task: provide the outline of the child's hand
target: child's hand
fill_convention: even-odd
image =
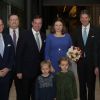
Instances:
[[[51,67],[50,71],[53,72],[55,72],[55,70],[52,65],[50,60],[48,60],[50,63]]]
[[[51,72],[55,72],[55,68],[54,70],[53,66],[51,66]]]
[[[18,79],[22,79],[22,73],[17,73],[17,77]]]
[[[97,66],[94,71],[95,75],[98,76],[99,76],[100,72],[99,73],[99,68]]]

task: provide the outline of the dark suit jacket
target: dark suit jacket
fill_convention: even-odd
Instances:
[[[95,57],[94,52],[94,42],[95,38],[94,40],[96,32],[96,28],[95,27],[90,25],[90,28],[87,40],[85,47],[84,45],[82,35],[82,27],[81,26],[77,28],[76,33],[72,36],[73,44],[78,47],[82,50],[82,56],[78,62],[78,66],[82,67],[83,65],[83,59],[85,58],[88,64],[88,67],[92,69],[94,69],[95,65],[95,59],[94,55]],[[84,55],[85,52],[85,57]]]
[[[100,25],[97,29],[97,32],[95,40],[95,53],[96,61],[95,59],[96,65],[99,69],[99,80],[100,78]]]
[[[7,68],[12,69],[12,66],[14,62],[14,47],[10,36],[9,35],[5,35],[3,32],[4,45],[5,43],[4,53],[3,58],[0,54],[0,70],[6,67]]]
[[[19,36],[17,44],[18,46],[19,42],[18,44],[20,38],[24,36],[23,35],[25,32],[25,30],[21,28],[19,28]],[[6,28],[4,31],[5,34],[9,34],[10,36],[10,32],[9,28]]]
[[[17,47],[19,45],[19,40],[20,40],[20,38],[22,38],[25,32],[25,30],[21,28],[19,28],[19,37],[17,42],[16,51],[17,51]],[[15,57],[14,57],[14,65],[13,65],[13,69],[15,71],[17,70],[17,66],[16,66],[16,52],[15,52]],[[6,28],[4,31],[5,34],[9,34],[10,35],[10,31],[9,28]],[[12,39],[12,38],[11,39]],[[13,40],[12,40],[13,41]]]
[[[17,49],[18,49],[16,53],[17,57],[17,67],[18,65],[17,69],[18,67],[17,72],[19,73],[20,71],[23,75],[24,76],[29,77],[33,77],[37,75],[39,73],[40,67],[39,68],[41,60],[43,60],[44,56],[44,52],[45,38],[45,34],[42,34],[41,32],[42,43],[42,47],[40,51],[38,49],[34,36],[32,32],[32,30],[30,30],[26,32],[24,36],[25,37],[20,38],[19,42],[19,46],[18,44]]]

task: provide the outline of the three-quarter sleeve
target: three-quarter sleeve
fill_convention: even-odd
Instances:
[[[72,45],[72,39],[70,35],[69,36],[69,49]]]
[[[46,39],[45,52],[45,58],[46,60],[50,60],[50,44],[51,40],[50,42],[50,37],[49,35]]]

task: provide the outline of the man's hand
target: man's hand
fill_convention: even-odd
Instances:
[[[97,66],[94,71],[95,75],[98,76],[99,76],[99,68]]]
[[[2,77],[3,76],[1,70],[0,71],[0,77]]]
[[[5,77],[10,70],[11,69],[6,68],[2,68],[4,69],[0,70],[0,75],[1,77]]]
[[[18,79],[22,79],[22,73],[17,73],[17,77]]]

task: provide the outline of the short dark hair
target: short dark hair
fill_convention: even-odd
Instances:
[[[34,20],[35,19],[41,19],[42,21],[42,16],[40,15],[35,15],[32,20],[33,22]]]
[[[63,33],[64,35],[67,30],[65,26],[65,24],[62,18],[59,17],[55,19],[52,26],[51,31],[52,33],[56,33],[55,32],[54,26],[55,22],[59,21],[63,24],[62,35]]]
[[[18,17],[19,20],[19,15],[15,13],[13,13],[9,15],[8,18],[9,20],[10,18],[10,17],[14,15]]]
[[[90,14],[88,10],[86,9],[85,9],[80,12],[80,16],[83,14],[87,14],[90,18]]]
[[[4,23],[3,18],[0,17],[0,19],[4,25]]]
[[[51,64],[50,61],[46,60],[43,60],[40,65],[42,69],[43,65],[47,64],[49,67],[50,68],[51,68]]]

